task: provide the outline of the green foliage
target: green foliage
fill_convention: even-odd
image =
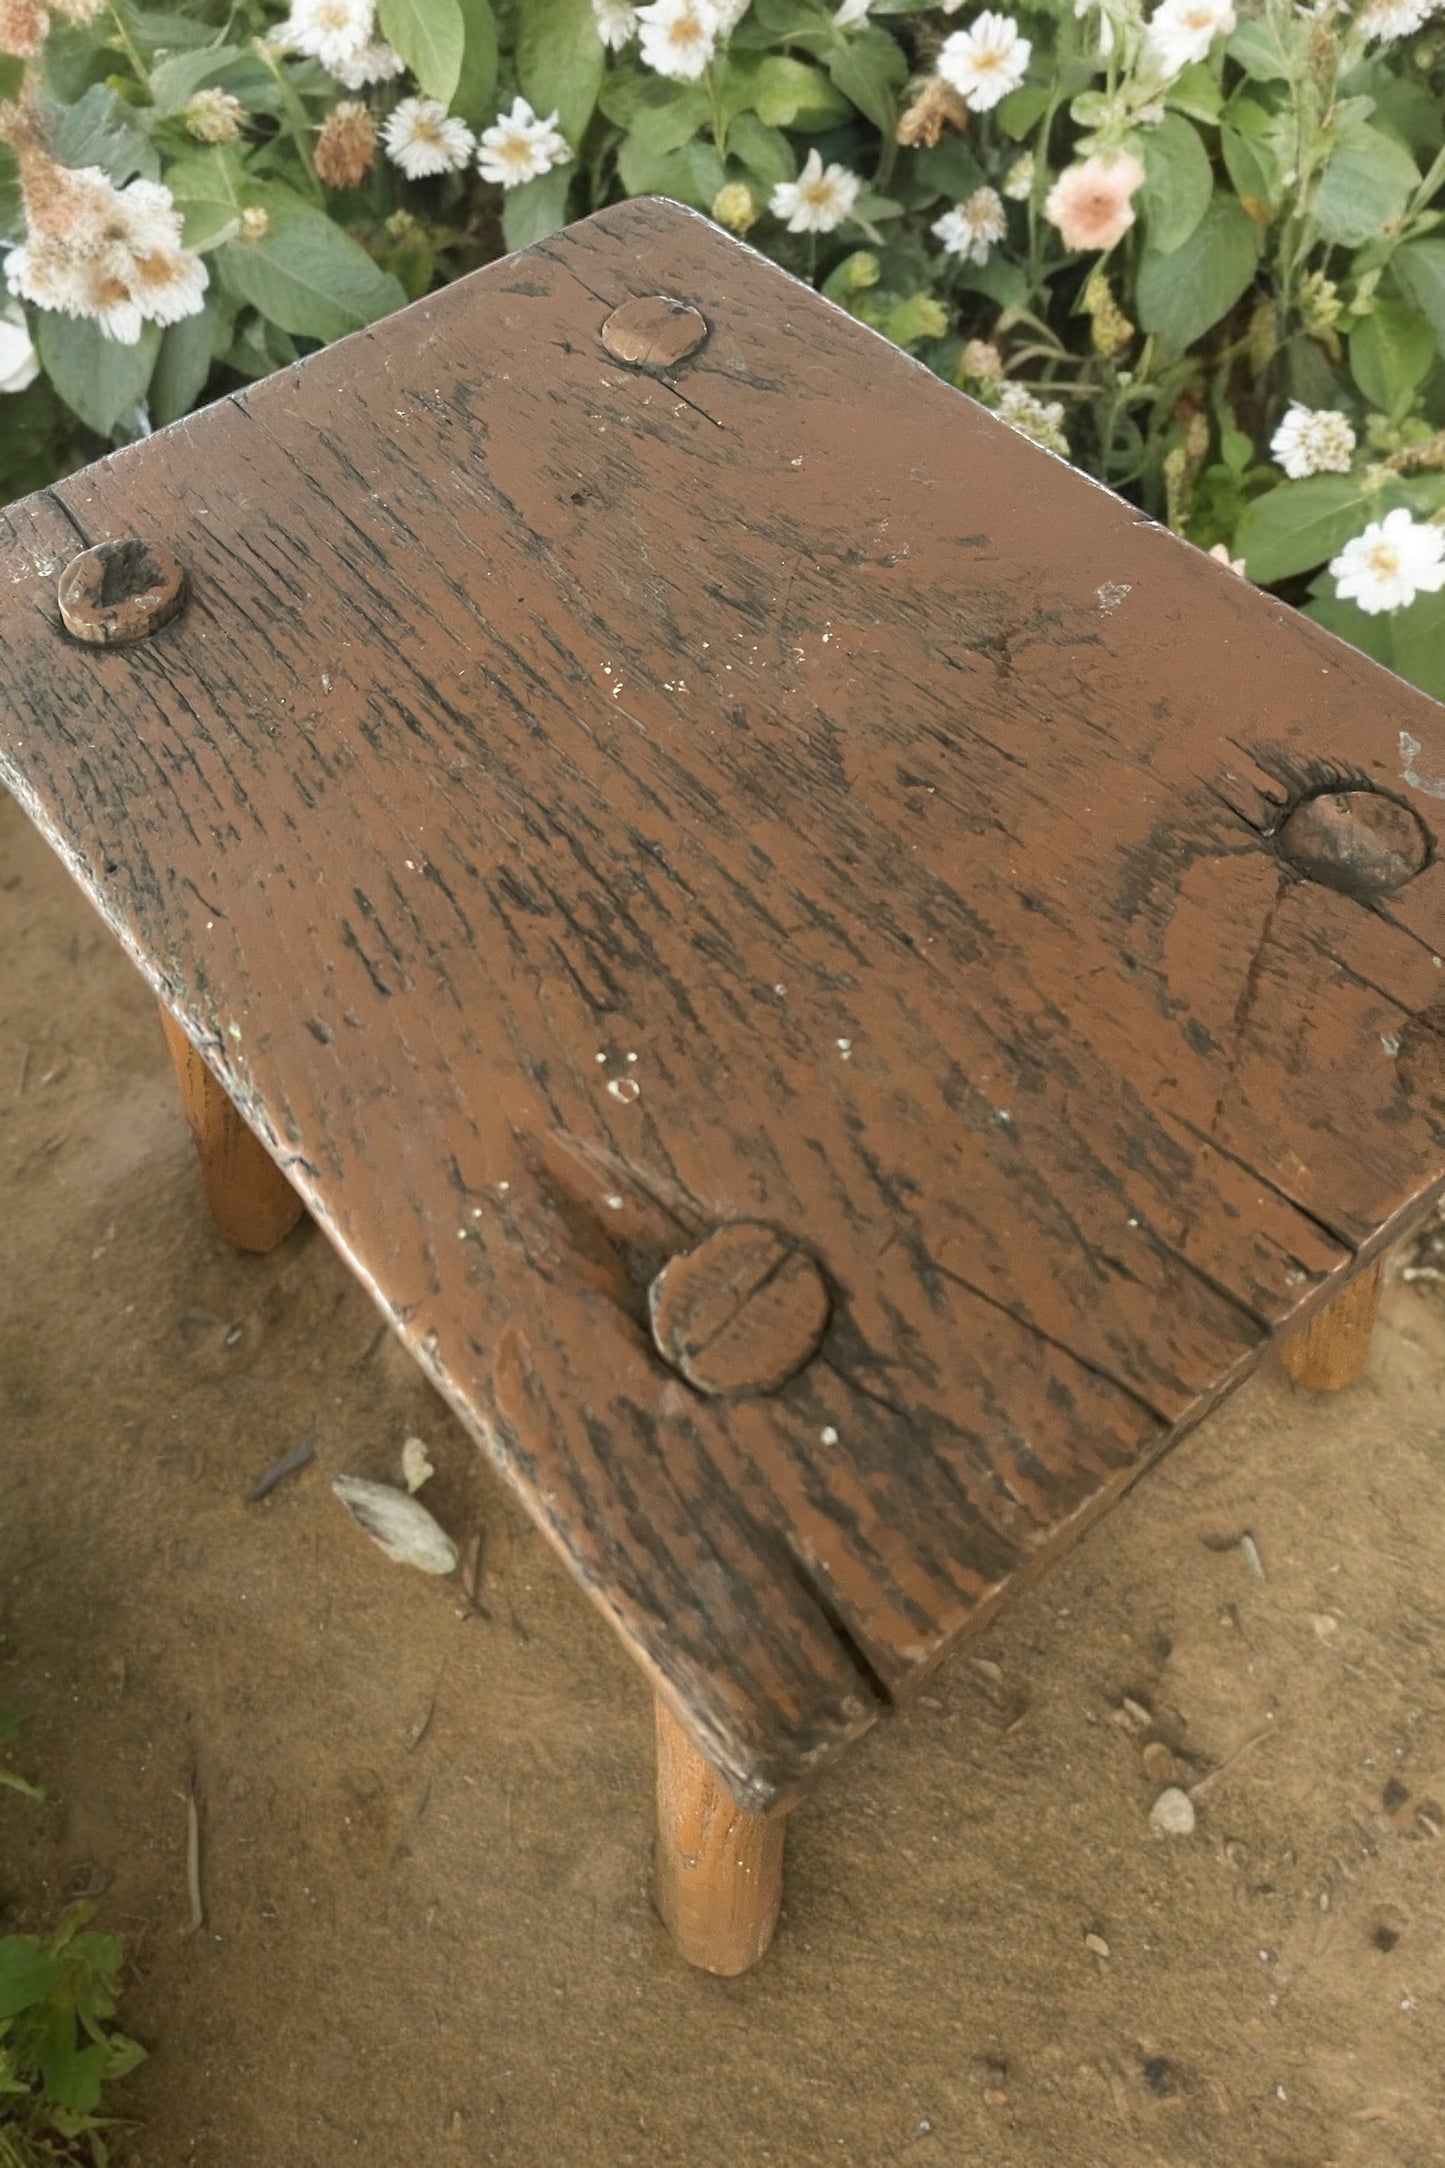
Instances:
[[[46,2168],[46,2164],[90,2162],[93,2168],[108,2168],[107,2123],[99,2112],[105,2087],[137,2067],[145,2051],[114,2025],[123,1952],[119,1937],[88,1931],[94,1908],[83,1904],[69,1907],[53,1935],[0,1935],[0,2168]],[[20,1720],[11,1712],[0,1711],[0,1757],[7,1755],[17,1736]],[[0,1760],[0,1783],[38,1801],[43,1795]]]
[[[369,322],[505,249],[521,248],[615,199],[658,192],[716,216],[932,368],[1057,443],[1091,471],[1207,548],[1222,544],[1260,581],[1313,581],[1310,614],[1435,689],[1442,604],[1428,593],[1374,615],[1339,601],[1328,563],[1387,509],[1445,520],[1445,67],[1437,40],[1383,37],[1361,13],[1307,14],[1288,0],[1240,0],[1230,33],[1175,52],[1164,75],[1148,34],[1156,0],[1022,0],[1015,19],[1032,50],[1021,80],[996,107],[961,118],[928,75],[943,39],[982,11],[890,0],[841,22],[838,0],[754,0],[714,26],[696,67],[662,74],[611,0],[374,0],[351,0],[358,38],[389,40],[401,72],[359,62],[360,90],[279,36],[291,0],[116,0],[86,25],[56,13],[42,56],[28,68],[0,57],[0,92],[38,90],[49,151],[65,166],[99,168],[117,188],[160,181],[183,219],[184,246],[204,263],[175,319],[124,341],[86,314],[27,306],[24,322],[44,373],[31,383],[12,314],[0,315],[0,501]],[[479,173],[471,137],[496,129],[519,97],[561,133],[503,189]],[[379,138],[402,100],[421,96],[446,106],[464,132],[414,178]],[[1088,160],[1142,180],[1116,223],[1075,229],[1057,184]],[[28,233],[14,154],[0,140],[0,257]],[[795,189],[822,165],[823,216],[799,218]]]
[[[100,2113],[105,2086],[127,2075],[144,2057],[143,2049],[114,2025],[123,1948],[118,1937],[88,1931],[91,1908],[80,1904],[69,1909],[54,1936],[0,1936],[0,2157],[19,2168],[42,2168],[42,2164],[85,2160],[104,2168],[110,2158],[105,2139],[107,2123]]]

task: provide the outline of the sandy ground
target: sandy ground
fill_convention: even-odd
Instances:
[[[1445,2159],[1445,1399],[1445,1304],[1428,1284],[1392,1287],[1364,1381],[1337,1402],[1298,1396],[1272,1365],[1194,1436],[904,1717],[869,1736],[794,1820],[785,1921],[773,1955],[741,1983],[696,1977],[675,1962],[647,1903],[650,1711],[640,1679],[313,1229],[259,1262],[230,1254],[211,1236],[145,990],[11,804],[0,801],[0,1702],[26,1711],[21,1765],[50,1791],[41,1808],[0,1792],[0,1898],[9,1925],[37,1926],[79,1892],[130,1939],[129,2021],[153,2053],[124,2091],[130,2168],[337,2168],[347,2162],[597,2168],[884,2168],[1426,2168]],[[481,1611],[376,1553],[329,1495],[338,1471],[393,1477],[408,1432],[425,1437],[439,1468],[427,1500],[461,1541],[481,1532]],[[1154,1837],[1143,1747],[1164,1742],[1197,1799],[1193,1837]],[[185,1857],[189,1784],[200,1799],[205,1927],[190,1933]],[[244,1493],[269,1462],[310,1434],[315,1461],[258,1505]]]

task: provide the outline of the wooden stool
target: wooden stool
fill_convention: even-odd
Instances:
[[[1297,1381],[1336,1388],[1364,1355],[1381,1253],[1427,1211],[1445,1174],[1445,871],[1438,862],[1445,733],[1438,707],[1077,475],[699,217],[638,201],[556,236],[0,514],[0,767],[163,1001],[218,1222],[259,1249],[284,1235],[300,1196],[634,1653],[658,1698],[659,1902],[688,1960],[736,1973],[766,1948],[779,1906],[785,1815],[819,1773],[1278,1343]]]

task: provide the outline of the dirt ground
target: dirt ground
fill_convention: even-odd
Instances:
[[[0,1792],[0,1899],[9,1925],[39,1926],[79,1892],[130,1939],[129,2021],[152,2055],[126,2089],[128,2168],[438,2168],[762,2168],[1426,2168],[1445,2159],[1445,1289],[1394,1284],[1363,1383],[1337,1402],[1298,1396],[1272,1365],[1192,1437],[906,1716],[865,1739],[794,1820],[784,1925],[772,1956],[740,1983],[696,1977],[674,1960],[648,1906],[650,1705],[633,1668],[312,1228],[263,1261],[232,1255],[209,1232],[154,1017],[140,982],[9,801],[0,805],[0,1703],[26,1712],[20,1765],[49,1790],[43,1807]],[[336,1472],[393,1477],[408,1432],[425,1437],[439,1470],[426,1499],[461,1542],[481,1532],[480,1610],[375,1551],[329,1494]],[[1199,1810],[1193,1837],[1153,1836],[1146,1744],[1166,1743]],[[245,1501],[255,1476],[307,1435],[316,1458],[260,1504]],[[199,1797],[205,1927],[189,1931],[187,1792]]]

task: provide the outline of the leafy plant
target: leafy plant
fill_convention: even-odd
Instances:
[[[903,0],[340,0],[0,0],[0,251],[13,304],[0,321],[0,497],[25,489],[611,200],[656,191],[710,213],[1020,427],[1435,693],[1445,696],[1445,38],[1430,21],[1440,0],[1249,0],[1023,0],[1015,14]]]
[[[41,2164],[86,2161],[107,2168],[106,2121],[98,2114],[105,2085],[131,2071],[145,2052],[113,2025],[122,1952],[119,1938],[86,1929],[93,1908],[79,1904],[69,1909],[54,1936],[0,1936],[0,2168],[41,2168]]]

